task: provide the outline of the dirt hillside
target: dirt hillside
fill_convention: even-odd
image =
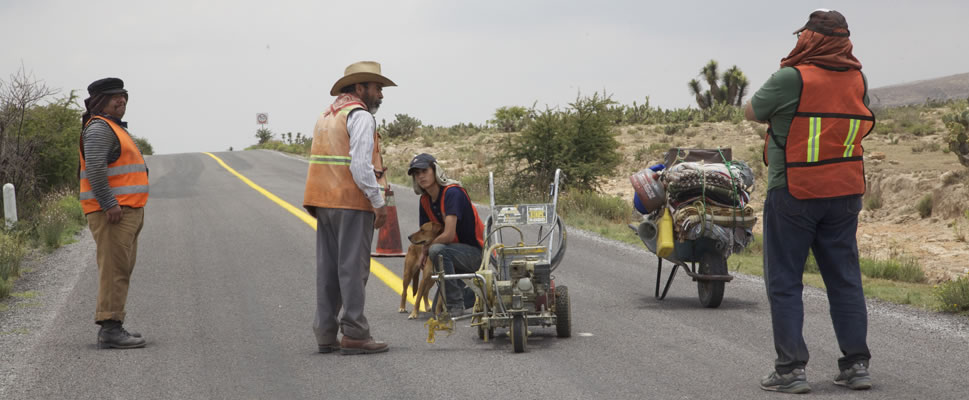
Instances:
[[[942,150],[940,135],[944,132],[940,112],[923,112],[921,118],[928,121],[926,130],[934,133],[918,136],[903,133],[887,134],[874,132],[864,140],[868,189],[865,199],[866,206],[860,217],[858,236],[861,256],[881,259],[913,257],[917,259],[931,282],[949,280],[969,273],[969,215],[965,214],[969,208],[969,169],[959,164],[955,156]],[[624,159],[614,174],[603,181],[600,189],[602,193],[621,197],[631,201],[632,189],[627,178],[636,171],[659,162],[670,147],[692,147],[696,148],[731,147],[735,160],[745,160],[758,176],[752,203],[761,212],[766,186],[766,169],[760,159],[765,127],[759,124],[722,122],[681,125],[673,134],[663,125],[639,125],[616,127],[615,132]],[[389,166],[405,165],[413,155],[423,152],[433,153],[454,177],[461,177],[487,170],[491,155],[500,150],[498,144],[504,134],[486,131],[473,136],[421,138],[387,143],[384,150]],[[932,214],[924,218],[920,216],[917,205],[927,194],[931,194]],[[879,120],[879,124],[891,127],[891,120]]]

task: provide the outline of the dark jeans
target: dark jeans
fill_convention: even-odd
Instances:
[[[443,256],[443,270],[447,274],[475,273],[480,266],[482,255],[482,250],[476,247],[461,243],[452,243],[450,244],[434,244],[429,249],[428,255],[436,267],[439,256]],[[447,280],[445,285],[448,309],[460,308],[464,309],[472,307],[474,300],[474,294],[462,280]]]
[[[866,342],[867,330],[867,311],[862,286],[856,238],[858,218],[862,205],[860,196],[831,199],[799,200],[793,197],[786,188],[771,189],[767,194],[764,210],[764,278],[771,310],[774,341],[777,357],[774,368],[780,373],[787,373],[796,368],[803,368],[810,358],[803,337],[804,308],[802,298],[804,266],[811,248],[826,287],[830,308],[830,314],[839,346],[844,356],[838,359],[839,369],[843,370],[860,361],[867,363],[871,356]]]

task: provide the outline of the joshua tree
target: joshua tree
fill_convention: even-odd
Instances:
[[[721,75],[718,70],[720,66],[716,60],[710,60],[700,71],[700,75],[710,88],[706,91],[702,90],[701,82],[693,78],[688,84],[691,93],[695,96],[697,104],[702,110],[718,103],[724,103],[736,106],[742,105],[749,82],[741,70],[735,64]]]

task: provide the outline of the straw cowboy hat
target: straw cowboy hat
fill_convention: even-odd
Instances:
[[[390,86],[398,86],[389,79],[381,75],[380,63],[372,61],[361,61],[349,65],[345,70],[345,75],[336,82],[333,86],[330,93],[333,97],[339,95],[342,88],[349,85],[357,83],[376,82],[381,84],[385,87]]]

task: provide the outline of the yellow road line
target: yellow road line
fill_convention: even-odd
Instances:
[[[315,219],[303,210],[296,207],[283,200],[277,196],[261,187],[226,164],[223,160],[211,153],[205,152],[205,154],[216,160],[221,166],[241,180],[249,186],[300,219],[315,230],[317,229],[317,224]],[[399,295],[403,292],[402,279],[383,265],[371,258],[370,268],[372,273],[376,276]],[[408,302],[413,305],[415,301],[414,295],[408,291]]]

